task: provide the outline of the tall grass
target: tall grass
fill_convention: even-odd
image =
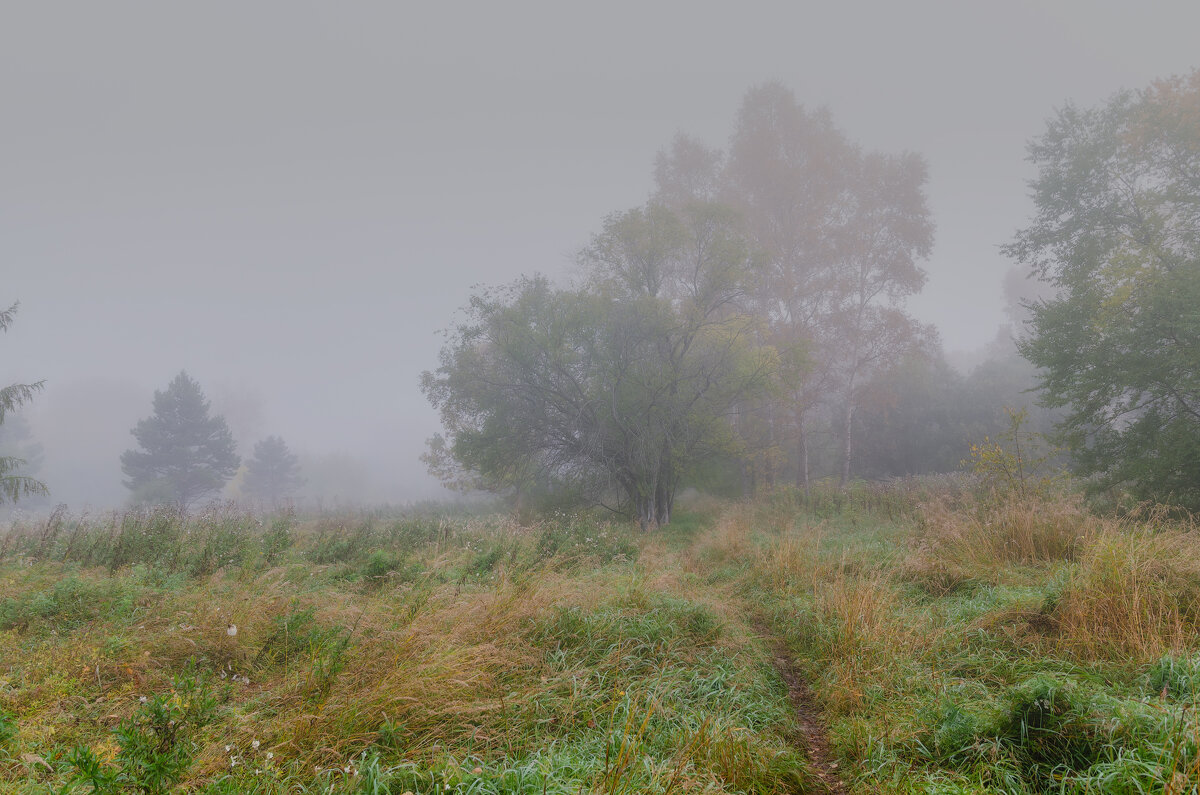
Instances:
[[[107,791],[488,793],[669,792],[790,793],[808,790],[806,764],[791,741],[793,726],[785,689],[730,607],[694,582],[698,555],[681,552],[707,523],[649,539],[635,529],[580,516],[549,516],[527,527],[501,517],[398,516],[373,513],[310,516],[253,514],[227,506],[198,515],[151,510],[84,518],[58,514],[45,523],[17,526],[0,538],[0,791],[39,792],[47,788]],[[197,697],[215,705],[209,717],[186,727],[187,744],[158,757],[158,731],[170,731],[183,671],[197,671]]]
[[[936,594],[949,592],[972,582],[999,583],[1018,565],[1053,563],[1072,560],[1092,536],[1111,523],[1089,513],[1078,498],[1063,496],[1054,499],[1025,501],[1012,497],[999,500],[982,500],[973,503],[941,498],[921,503],[912,548],[901,566],[908,578]]]
[[[877,516],[873,530],[819,508],[768,522],[749,576],[749,593],[796,652],[826,710],[832,742],[864,792],[929,793],[1195,793],[1200,791],[1200,687],[1200,550],[1193,525],[1153,510],[1118,517],[1093,515],[1078,499],[1065,495],[1022,501],[954,492],[910,506],[907,532],[897,537],[892,525]],[[891,555],[880,553],[870,534],[901,542]]]
[[[1053,594],[1046,609],[1072,651],[1090,658],[1123,657],[1146,662],[1165,653],[1179,653],[1195,648],[1200,639],[1200,541],[1194,533],[1165,528],[1156,531],[1143,528],[1113,529],[1094,537],[1083,549],[1077,566],[1069,570],[1059,593]]]

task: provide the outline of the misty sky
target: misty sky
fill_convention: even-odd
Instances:
[[[98,506],[120,498],[118,453],[134,443],[128,429],[150,411],[151,393],[184,368],[235,414],[246,443],[277,432],[297,451],[342,453],[369,463],[380,496],[411,497],[429,489],[418,456],[437,419],[416,388],[419,373],[436,365],[439,336],[476,283],[500,283],[534,270],[562,276],[605,214],[645,201],[655,153],[679,130],[723,146],[744,90],[769,79],[783,82],[807,105],[826,105],[847,135],[873,149],[919,151],[930,162],[929,198],[938,231],[927,288],[911,308],[939,327],[948,350],[973,349],[991,340],[1003,319],[1000,286],[1008,264],[996,250],[1030,214],[1024,146],[1064,100],[1095,105],[1113,92],[1200,66],[1200,2],[727,3],[719,12],[692,2],[586,3],[0,2],[0,304],[22,301],[17,323],[0,341],[0,383],[45,379],[48,386],[28,415],[47,447],[44,475],[58,498]]]

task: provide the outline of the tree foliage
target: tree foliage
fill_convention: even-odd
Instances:
[[[442,351],[440,369],[423,375],[423,390],[440,412],[448,438],[435,438],[427,458],[435,472],[468,485],[525,492],[554,485],[567,486],[600,502],[615,494],[622,508],[645,525],[669,523],[678,485],[689,468],[735,444],[726,418],[737,402],[765,388],[775,363],[772,353],[758,344],[756,321],[738,309],[756,265],[733,212],[711,203],[695,202],[677,211],[655,204],[610,216],[581,257],[588,282],[575,290],[555,288],[543,277],[522,278],[508,288],[476,295]]]
[[[853,455],[854,416],[870,378],[924,343],[932,332],[916,323],[903,309],[904,299],[920,290],[926,277],[918,262],[932,249],[933,229],[924,195],[926,165],[915,153],[889,154],[867,151],[850,141],[825,110],[808,110],[783,86],[771,82],[746,92],[726,154],[709,149],[685,136],[677,137],[656,161],[657,194],[663,201],[677,203],[710,196],[736,209],[746,220],[749,237],[763,258],[762,276],[753,295],[755,312],[765,323],[770,344],[782,354],[777,396],[747,410],[757,414],[757,422],[745,422],[766,436],[757,443],[772,451],[764,461],[790,461],[798,484],[809,481],[809,440],[817,420],[825,419],[832,436],[838,437],[841,481],[850,477]]]
[[[252,457],[246,462],[247,466],[244,489],[248,496],[277,505],[305,483],[305,478],[301,477],[298,457],[290,451],[283,439],[279,436],[271,435],[255,444]]]
[[[121,455],[122,469],[127,478],[124,483],[139,501],[172,503],[186,509],[200,499],[218,492],[238,469],[239,459],[232,434],[222,416],[209,416],[210,406],[197,382],[181,370],[164,391],[156,391],[153,398],[154,414],[138,422],[132,432],[141,449],[130,449]]]
[[[0,502],[14,502],[23,497],[46,494],[47,490],[41,482],[20,471],[27,463],[23,457],[12,455],[0,455]],[[31,400],[36,393],[42,389],[44,383],[39,381],[31,384],[16,383],[0,388],[0,426],[4,423],[6,416]],[[14,320],[18,305],[14,304],[6,310],[0,310],[0,331],[7,331]]]
[[[1102,486],[1127,486],[1137,497],[1176,501],[1195,510],[1200,501],[1200,71],[1189,76],[1160,81],[1143,90],[1120,92],[1099,108],[1086,109],[1069,105],[1060,110],[1029,150],[1039,173],[1033,184],[1037,214],[1006,251],[1057,288],[1057,296],[1032,305],[1031,333],[1021,351],[1041,369],[1045,402],[1067,410],[1062,430],[1078,469]]]

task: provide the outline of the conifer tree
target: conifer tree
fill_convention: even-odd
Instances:
[[[0,504],[6,501],[13,502],[24,496],[43,495],[47,492],[43,484],[31,477],[18,471],[27,462],[19,456],[0,456]],[[34,394],[42,388],[42,381],[30,384],[13,384],[0,389],[0,425],[4,422],[6,415],[31,400]],[[5,310],[0,310],[0,331],[6,331],[13,321],[18,306],[16,304]]]
[[[247,462],[247,470],[245,482],[245,491],[249,496],[277,505],[306,482],[300,474],[298,457],[291,452],[281,437],[272,435],[256,443],[252,457]]]
[[[127,478],[124,483],[138,502],[172,503],[186,509],[200,499],[218,492],[238,469],[239,462],[233,437],[223,417],[209,415],[210,405],[197,383],[181,370],[165,391],[156,391],[153,400],[154,414],[138,422],[132,432],[141,450],[127,450],[121,457],[122,469]]]

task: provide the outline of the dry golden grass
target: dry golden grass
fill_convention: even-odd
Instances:
[[[1078,498],[1059,497],[1054,499],[1021,501],[1014,499],[965,507],[948,505],[944,500],[922,504],[919,528],[910,551],[899,567],[902,574],[934,594],[947,593],[970,581],[994,584],[1020,573],[1013,570],[1014,564],[1022,565],[1054,563],[1073,559],[1089,538],[1111,523],[1088,513]]]
[[[1076,653],[1089,658],[1108,658],[1116,655],[1149,662],[1167,652],[1181,652],[1194,648],[1200,640],[1200,542],[1195,533],[1169,529],[1156,532],[1138,528],[1108,531],[1091,539],[1079,556],[1078,565],[1070,572],[1060,594],[1048,611],[1062,637],[1062,643]]]

